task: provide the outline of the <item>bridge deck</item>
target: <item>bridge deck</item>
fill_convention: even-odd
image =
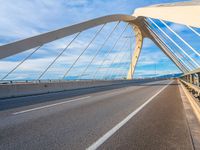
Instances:
[[[186,149],[188,150],[193,148],[187,123],[177,84],[175,81],[171,81],[158,81],[147,83],[136,84],[132,86],[122,87],[124,88],[109,89],[103,90],[103,87],[93,89],[93,94],[84,89],[77,91],[50,94],[28,97],[3,100],[0,101],[1,110],[0,115],[0,149],[84,149],[88,147],[93,148],[100,145],[99,149]],[[49,98],[51,101],[44,101]]]

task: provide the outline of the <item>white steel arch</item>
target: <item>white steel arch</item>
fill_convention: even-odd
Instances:
[[[111,22],[120,21],[127,22],[132,25],[135,33],[136,41],[135,49],[130,66],[130,68],[128,72],[127,79],[132,79],[135,68],[141,51],[144,37],[149,38],[157,45],[158,45],[161,50],[175,63],[182,72],[186,72],[187,70],[185,66],[179,63],[178,59],[170,54],[168,50],[158,41],[157,37],[153,36],[151,32],[150,32],[145,24],[145,17],[149,17],[183,24],[189,26],[200,27],[200,2],[188,2],[171,4],[159,5],[148,7],[136,9],[136,10],[132,16],[119,14],[114,15],[110,15],[94,19],[77,24],[42,34],[22,40],[7,44],[0,47],[0,59],[3,58],[14,55],[21,52],[40,46],[58,39],[86,30],[90,28],[96,27],[96,26]]]

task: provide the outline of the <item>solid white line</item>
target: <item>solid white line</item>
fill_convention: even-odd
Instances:
[[[95,142],[90,146],[86,149],[89,150],[95,150],[100,146],[108,139],[118,130],[125,124],[135,115],[141,110],[151,101],[159,94],[167,87],[169,87],[167,86],[173,82],[174,81],[171,81],[154,95],[150,98],[143,104],[141,106],[131,113],[124,119],[110,130]]]
[[[17,112],[11,114],[16,115],[28,112],[42,109],[46,108],[51,107],[62,104],[75,101],[91,97],[92,96],[86,96],[88,97],[84,97],[76,99],[71,100],[58,103],[47,105],[35,108],[30,109]],[[107,95],[118,95],[128,90],[131,90],[132,88],[133,87],[129,87],[123,90],[119,89],[120,90],[116,90],[113,92],[104,94],[104,96]]]
[[[34,108],[21,111],[13,113],[11,114],[16,115],[24,113],[33,111],[42,109],[51,107],[63,104],[71,102],[78,101],[84,99],[86,99],[92,96],[85,96],[87,97],[83,97],[75,99],[74,99],[67,101],[56,103],[43,106]]]

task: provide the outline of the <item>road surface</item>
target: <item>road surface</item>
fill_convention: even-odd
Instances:
[[[88,89],[84,89],[55,93],[24,97],[0,100],[0,149],[4,150],[11,149],[25,150],[40,149],[46,150],[53,149],[63,150],[96,149],[119,149],[123,150],[128,149],[150,149],[154,150],[167,149],[175,149],[188,150],[193,149],[193,147],[179,91],[176,81],[168,80],[159,81],[135,83],[125,86],[115,85],[107,87],[103,87]]]

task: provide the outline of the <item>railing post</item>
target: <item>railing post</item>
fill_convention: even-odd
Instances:
[[[197,73],[197,86],[200,87],[200,73]]]
[[[193,74],[190,74],[190,83],[193,84],[194,82],[194,78]]]

